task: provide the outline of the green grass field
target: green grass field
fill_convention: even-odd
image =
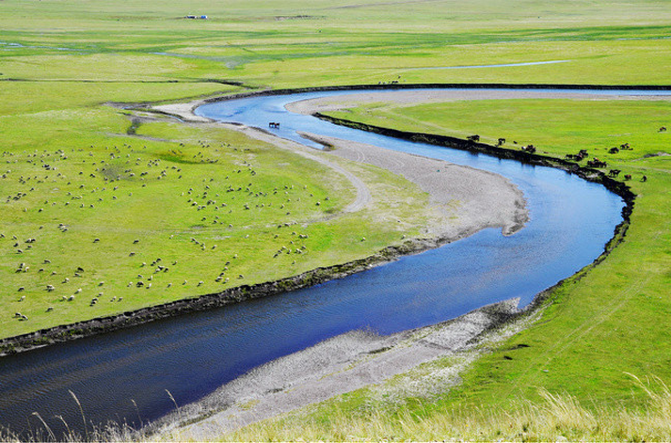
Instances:
[[[391,2],[351,1],[177,1],[7,0],[0,2],[0,234],[0,337],[266,280],[365,256],[407,234],[417,235],[429,216],[412,207],[398,208],[396,200],[426,203],[426,196],[400,179],[377,169],[358,166],[355,170],[379,196],[371,212],[319,221],[346,206],[353,196],[347,182],[332,171],[227,130],[181,124],[169,119],[152,120],[108,104],[178,101],[257,89],[379,83],[474,83],[671,84],[671,9],[667,0],[618,1],[596,0],[549,1],[499,0]],[[517,400],[542,401],[538,389],[567,394],[592,410],[594,404],[643,409],[649,397],[626,372],[641,376],[654,375],[669,383],[668,334],[664,326],[670,307],[669,155],[671,134],[658,132],[659,126],[671,127],[669,102],[520,100],[512,102],[470,102],[401,107],[377,104],[343,116],[389,127],[462,136],[478,132],[486,142],[500,137],[532,144],[557,157],[585,148],[635,178],[629,183],[638,196],[627,239],[607,260],[583,278],[559,289],[540,321],[478,361],[467,371],[459,387],[435,399],[408,399],[400,405],[384,405],[382,421],[398,427],[404,413],[430,421],[455,411],[519,407]],[[321,424],[341,413],[366,414],[374,403],[361,391],[325,405],[316,416]],[[351,438],[388,438],[410,434],[378,434],[364,426]],[[552,61],[563,63],[467,69],[463,67]],[[378,215],[408,219],[402,231]],[[609,155],[608,148],[627,142],[635,149]],[[209,20],[185,20],[187,14],[208,14]],[[301,435],[301,427],[289,427],[284,438]],[[281,247],[309,252],[274,255]],[[28,316],[27,322],[15,317],[16,311]],[[291,227],[277,229],[278,224],[297,222]],[[324,438],[342,435],[325,430]]]

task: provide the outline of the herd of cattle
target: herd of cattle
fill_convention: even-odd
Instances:
[[[567,154],[565,158],[568,160],[573,160],[579,162],[588,157],[588,152],[584,148],[576,154]],[[607,162],[603,161],[596,157],[591,158],[593,159],[587,161],[587,166],[593,168],[607,168],[608,166]],[[617,154],[621,151],[629,150],[633,150],[628,142],[617,147],[613,147],[608,150],[608,154]],[[532,144],[521,146],[522,150],[530,154],[534,154],[536,151],[536,147]],[[621,169],[611,169],[608,173],[609,177],[613,178],[617,177],[621,173]],[[480,141],[480,136],[476,134],[466,137],[469,142],[475,143]],[[496,146],[500,147],[506,142],[506,138],[499,138]],[[632,176],[629,173],[623,176],[625,180],[631,180]],[[642,183],[647,181],[647,176],[643,175],[641,179]],[[658,132],[666,132],[666,127],[661,127]],[[517,142],[512,143],[517,144]]]

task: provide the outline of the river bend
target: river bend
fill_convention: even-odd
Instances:
[[[313,146],[311,142],[300,137],[296,131],[348,139],[496,172],[508,178],[524,192],[531,218],[524,229],[507,238],[497,229],[486,229],[460,241],[341,279],[298,291],[173,318],[0,359],[0,423],[17,431],[40,427],[31,413],[36,411],[57,431],[60,425],[54,416],[61,415],[73,428],[83,429],[80,411],[68,391],[76,393],[88,420],[98,423],[113,419],[137,425],[160,417],[175,408],[166,391],[181,405],[200,399],[227,382],[264,363],[315,344],[323,340],[356,329],[370,329],[382,335],[438,323],[498,301],[519,298],[521,308],[531,302],[538,292],[573,274],[599,256],[621,219],[623,200],[600,185],[585,181],[564,171],[450,149],[399,140],[333,125],[310,116],[288,113],[284,107],[289,102],[326,95],[353,93],[331,92],[254,97],[208,104],[197,109],[197,115],[264,128],[270,120],[283,123],[277,135]],[[642,95],[643,91],[580,91],[584,93]]]

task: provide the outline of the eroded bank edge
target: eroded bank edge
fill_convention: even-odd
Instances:
[[[469,231],[461,234],[456,238],[439,238],[411,239],[398,246],[389,246],[370,256],[342,264],[317,268],[298,275],[278,280],[252,285],[244,285],[192,298],[184,299],[109,316],[100,317],[71,324],[48,328],[0,340],[0,357],[16,353],[113,331],[167,318],[220,307],[249,300],[288,292],[312,286],[348,276],[394,260],[402,256],[423,252],[465,237],[474,233]]]

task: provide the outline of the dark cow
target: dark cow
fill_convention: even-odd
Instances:
[[[598,158],[594,157],[593,160],[588,161],[587,164],[590,167],[599,168],[603,168],[607,167],[607,163],[599,160]]]

